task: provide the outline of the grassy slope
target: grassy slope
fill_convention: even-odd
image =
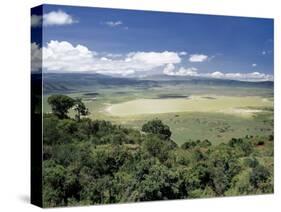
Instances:
[[[179,145],[190,139],[195,140],[199,139],[202,140],[206,139],[210,140],[214,144],[218,144],[222,142],[227,142],[233,137],[243,137],[247,135],[268,135],[272,134],[273,129],[271,119],[272,121],[272,113],[260,114],[255,117],[248,118],[244,118],[237,116],[228,115],[216,113],[177,113],[175,114],[167,114],[140,116],[133,119],[128,119],[123,122],[126,126],[133,126],[139,128],[145,123],[147,119],[157,118],[161,119],[165,123],[169,125],[173,133],[172,137]]]

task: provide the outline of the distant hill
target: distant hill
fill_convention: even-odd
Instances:
[[[176,85],[183,84],[211,86],[221,86],[244,87],[273,88],[274,82],[270,81],[258,82],[251,82],[231,80],[196,77],[169,76],[167,75],[156,75],[147,77],[137,78],[133,78],[115,77],[94,73],[45,73],[43,76],[43,86],[45,94],[52,93],[61,93],[81,91],[82,92],[91,90],[95,88],[113,88],[116,86],[132,86],[145,89],[143,88],[157,87],[167,85]],[[38,78],[35,73],[33,75],[32,80]]]
[[[115,77],[94,73],[46,73],[43,77],[43,81],[44,93],[55,93],[66,92],[85,91],[89,91],[94,88],[108,88],[116,86],[130,86],[147,87],[156,86],[157,83],[149,80],[145,80],[145,81],[137,79],[123,78]]]
[[[248,87],[258,87],[273,88],[274,82],[272,81],[262,81],[258,82],[248,81],[242,81],[226,79],[218,79],[205,77],[187,76],[174,76],[161,74],[157,75],[153,75],[145,77],[139,79],[146,80],[156,81],[162,83],[168,82],[171,83],[173,82],[178,84],[179,83],[192,84],[213,85],[227,86]]]

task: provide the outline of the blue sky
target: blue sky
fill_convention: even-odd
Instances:
[[[273,19],[268,19],[222,16],[216,16],[178,13],[169,13],[145,11],[94,8],[45,5],[43,19],[43,45],[48,54],[43,54],[47,65],[46,70],[52,72],[75,71],[91,71],[108,74],[126,75],[160,73],[182,76],[188,75],[199,76],[207,76],[221,78],[236,78],[240,80],[273,80]],[[67,57],[63,58],[63,55],[68,55],[68,59],[74,63],[77,57],[81,57],[73,67],[67,66]],[[36,24],[31,28],[35,31],[40,29]],[[54,64],[53,58],[57,58],[57,65]],[[39,41],[34,37],[32,42]],[[114,71],[113,67],[119,70]]]

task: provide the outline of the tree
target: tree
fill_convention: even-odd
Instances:
[[[51,106],[53,114],[54,114],[60,119],[68,118],[68,116],[67,114],[69,109],[74,106],[75,102],[75,100],[67,96],[63,95],[53,95],[48,98],[48,102]]]
[[[216,147],[211,153],[210,153],[208,161],[209,165],[209,169],[211,174],[211,178],[213,179],[213,184],[214,190],[217,194],[218,195],[223,195],[226,190],[229,189],[232,178],[240,172],[241,168],[240,164],[238,162],[238,153],[237,153],[230,147],[226,145],[222,144],[217,146]]]
[[[181,145],[182,150],[183,149],[190,149],[195,147],[196,146],[196,142],[192,141],[188,141],[184,143]]]
[[[192,165],[191,169],[185,172],[183,172],[183,179],[186,192],[189,194],[189,193],[198,189],[203,189],[207,186],[212,184],[211,174],[209,168],[206,163],[202,162],[198,162],[198,163]]]
[[[264,166],[260,165],[259,165],[254,168],[253,169],[250,177],[250,181],[252,185],[256,188],[259,188],[260,184],[265,183],[268,179],[270,177],[270,173]]]
[[[197,147],[201,147],[206,148],[211,146],[212,144],[208,139],[204,139],[206,140],[200,141],[202,140],[192,141],[191,140],[186,142],[181,145],[181,148],[184,149],[189,149],[199,146]]]
[[[161,140],[160,138],[154,135],[150,135],[145,139],[143,144],[144,148],[151,156],[156,157],[162,162],[166,160],[167,160],[170,148],[169,147],[166,141]]]
[[[169,126],[164,124],[163,123],[161,120],[156,119],[154,120],[149,121],[142,126],[142,131],[148,133],[159,135],[161,137],[165,139],[169,139],[171,136],[172,132],[170,130]]]
[[[200,143],[201,148],[202,147],[208,147],[212,145],[212,144],[208,139],[206,139],[204,140]]]
[[[64,187],[66,171],[64,167],[60,165],[55,163],[56,162],[52,160],[51,160],[44,161],[43,166],[43,203],[44,207],[64,206],[67,205],[67,197],[65,196]]]
[[[80,121],[81,116],[85,116],[89,114],[88,107],[87,109],[84,103],[83,103],[81,98],[77,98],[75,101],[75,103],[74,110],[75,110],[77,114],[75,116],[76,120]]]
[[[138,196],[136,201],[160,200],[175,199],[179,198],[180,196],[179,183],[179,177],[177,172],[171,170],[162,164],[156,163],[154,164],[148,168],[148,174],[144,175],[144,178],[139,182],[137,186]]]
[[[237,138],[232,138],[228,143],[228,144],[230,147],[235,149],[236,153],[240,154],[242,156],[248,156],[252,153],[253,149],[253,147],[251,143],[244,139],[240,138],[236,139]]]

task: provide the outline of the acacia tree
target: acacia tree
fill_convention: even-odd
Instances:
[[[53,114],[57,116],[60,119],[68,118],[68,116],[67,114],[69,109],[73,107],[75,103],[75,100],[70,97],[69,97],[65,95],[53,95],[49,97],[48,98],[48,102],[51,106]]]
[[[164,124],[163,123],[161,120],[155,119],[150,121],[149,121],[142,126],[142,131],[148,133],[155,134],[165,139],[169,139],[171,136],[172,132],[170,130],[169,126]]]
[[[81,116],[85,116],[89,114],[88,107],[87,109],[84,103],[83,103],[81,98],[77,98],[75,101],[75,103],[74,110],[75,110],[77,114],[75,116],[76,120],[80,121],[81,117]]]

